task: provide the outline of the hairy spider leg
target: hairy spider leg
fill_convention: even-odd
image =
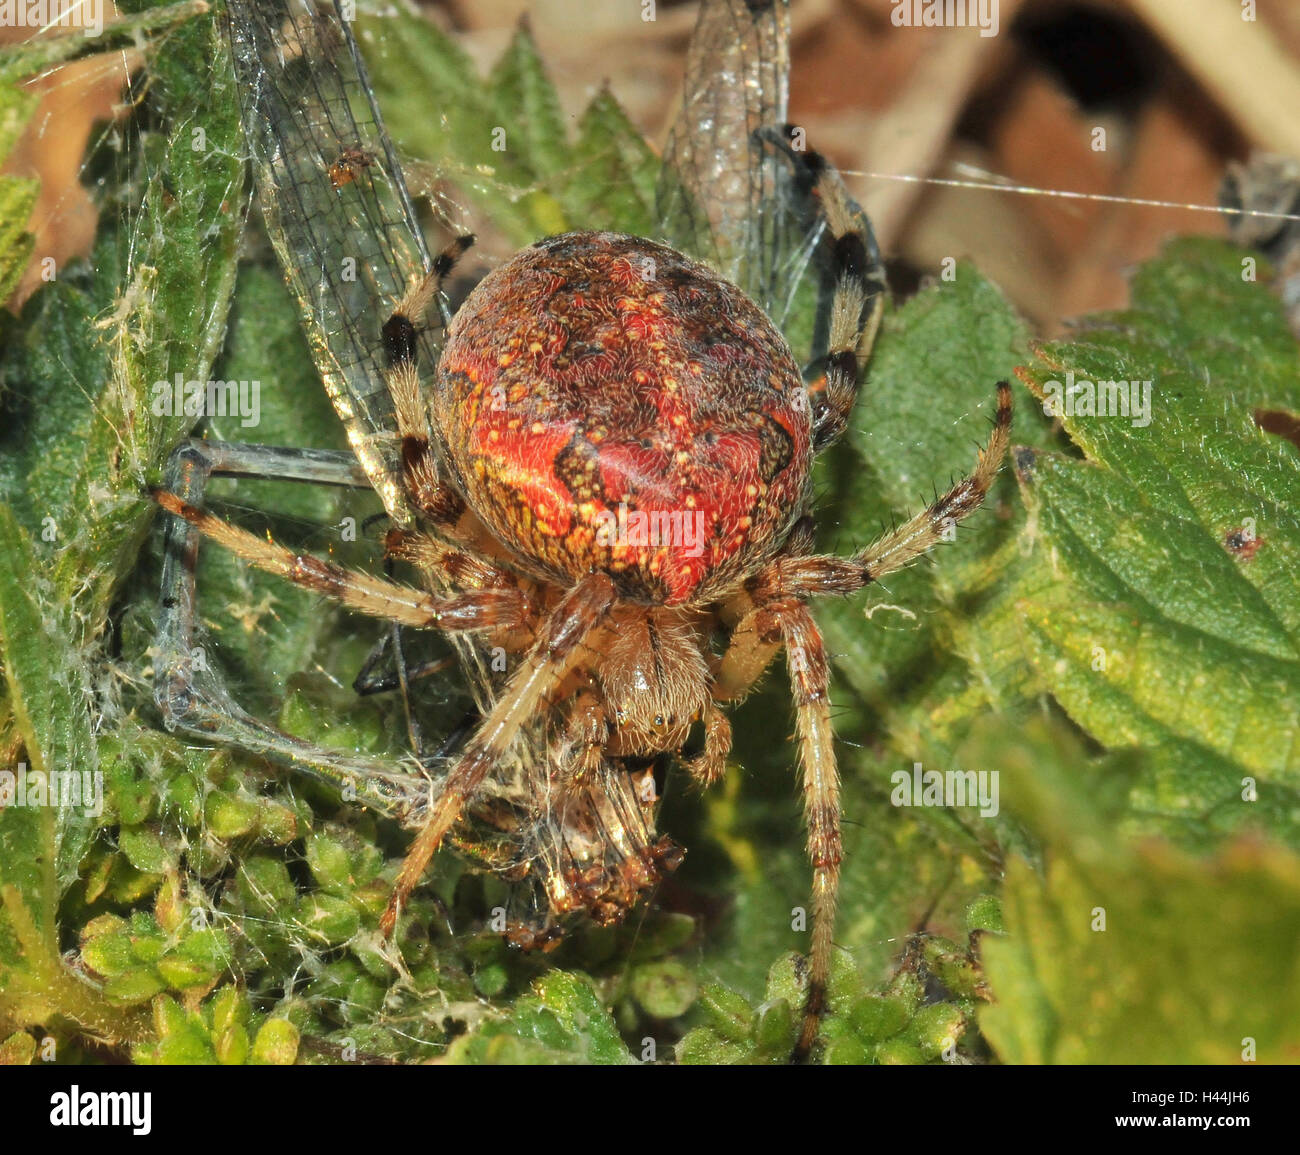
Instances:
[[[441,479],[433,446],[433,432],[427,399],[420,381],[417,362],[417,334],[430,305],[438,296],[442,283],[476,238],[468,234],[456,238],[434,261],[428,274],[414,281],[382,327],[385,357],[384,380],[393,403],[401,449],[402,471],[406,488],[416,508],[435,526],[449,532],[465,508],[461,496]]]
[[[771,567],[777,573],[776,582],[785,590],[803,597],[827,594],[849,594],[901,568],[950,537],[949,530],[980,507],[996,477],[1008,447],[1012,414],[1012,398],[1008,382],[998,382],[993,432],[985,448],[980,451],[975,469],[917,515],[881,536],[865,548],[845,558],[828,555],[784,556],[775,559]]]
[[[822,635],[805,603],[798,601],[769,607],[785,648],[790,685],[794,695],[807,827],[807,851],[813,870],[812,893],[812,937],[808,991],[801,1028],[791,1059],[801,1061],[811,1051],[824,1010],[832,953],[840,868],[842,858],[840,786],[831,718],[829,689],[830,673]]]
[[[841,853],[839,787],[830,717],[829,673],[821,634],[804,604],[809,597],[828,594],[847,595],[903,567],[947,538],[946,529],[977,510],[988,493],[1007,450],[1012,413],[1011,393],[1007,382],[999,382],[993,432],[972,473],[920,513],[849,558],[811,554],[810,524],[795,529],[787,549],[749,582],[745,590],[726,607],[723,617],[735,623],[728,646],[718,664],[713,692],[716,701],[738,700],[757,680],[784,645],[795,703],[804,787],[809,856],[813,869],[813,921],[807,997],[793,1059],[800,1062],[811,1053],[825,1005],[833,946],[833,932]]]
[[[726,762],[732,747],[732,727],[729,717],[713,702],[707,703],[701,717],[704,727],[704,749],[685,763],[686,770],[701,787],[707,787],[721,780],[726,771]]]
[[[255,567],[339,601],[346,607],[369,616],[410,626],[455,631],[473,631],[524,623],[526,604],[518,588],[493,588],[446,596],[439,596],[357,570],[351,570],[308,554],[301,554],[231,524],[164,491],[158,489],[151,494],[162,508],[192,524],[198,531]]]

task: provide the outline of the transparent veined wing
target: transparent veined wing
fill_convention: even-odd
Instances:
[[[389,514],[401,525],[411,519],[402,485],[391,403],[382,376],[380,328],[411,279],[430,269],[431,258],[351,32],[338,3],[314,5],[307,0],[227,0],[228,24],[240,89],[245,135],[254,163],[259,197],[269,236],[300,308],[316,363],[352,447]],[[424,371],[436,364],[437,347],[431,336],[426,338]]]
[[[707,261],[745,291],[784,327],[817,243],[809,190],[790,160],[770,139],[782,136],[788,117],[790,23],[787,0],[704,0],[688,52],[683,99],[665,146],[657,204],[661,234],[669,243]]]
[[[401,526],[410,523],[411,511],[403,485],[392,403],[383,378],[382,326],[409,283],[432,268],[432,259],[352,33],[338,2],[316,5],[307,0],[227,0],[227,20],[240,87],[245,136],[254,163],[257,188],[266,227],[288,283],[298,301],[313,358],[359,462],[390,516]],[[492,701],[492,680],[480,650],[460,636],[449,638],[471,679],[480,708]],[[423,333],[420,364],[426,383],[432,380],[440,348],[434,332]]]

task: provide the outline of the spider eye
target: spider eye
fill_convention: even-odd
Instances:
[[[654,719],[654,724],[660,727],[664,725],[664,718],[662,714],[657,714]]]

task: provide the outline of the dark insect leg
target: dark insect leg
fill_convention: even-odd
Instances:
[[[394,691],[429,676],[454,668],[457,659],[450,657],[428,660],[416,663],[406,659],[399,648],[395,649],[393,641],[401,635],[390,631],[383,634],[366,657],[353,683],[353,689],[360,696],[370,696]],[[397,665],[400,655],[402,659],[402,672],[399,677]],[[400,631],[400,627],[394,627],[394,631]]]
[[[830,234],[832,288],[829,309],[828,350],[821,375],[808,385],[813,414],[814,447],[820,450],[835,441],[845,430],[858,393],[861,371],[873,347],[882,314],[887,286],[884,267],[869,219],[849,194],[837,170],[817,152],[792,147],[792,128],[784,138],[771,131],[763,136],[786,153],[811,189]]]
[[[391,529],[385,537],[385,576],[391,579],[395,560],[407,561],[425,575],[436,576],[444,587],[476,589],[486,587],[519,588],[516,576],[495,564],[422,531]],[[406,659],[400,624],[392,623],[387,635],[370,654],[354,682],[354,689],[362,695],[400,688],[413,751],[422,748],[420,728],[410,708],[409,683],[452,665],[451,659],[412,666]],[[383,678],[376,671],[390,651],[394,659],[388,667],[392,672],[391,678]]]
[[[423,763],[424,759],[424,745],[420,727],[412,710],[409,692],[409,683],[454,666],[454,659],[448,658],[424,662],[414,668],[408,663],[404,650],[401,626],[391,622],[387,631],[371,649],[353,681],[353,690],[361,697],[400,689],[411,749]],[[392,579],[394,575],[394,558],[386,556],[383,568],[385,577]],[[385,512],[374,515],[363,523],[363,530],[378,520],[389,520],[389,515]]]
[[[395,560],[406,560],[426,575],[437,576],[443,586],[474,589],[486,586],[518,587],[517,578],[496,565],[446,543],[431,535],[418,531],[392,529],[386,536],[385,576],[392,580]],[[391,622],[387,635],[370,654],[354,682],[354,690],[363,695],[387,689],[400,689],[411,747],[418,754],[424,749],[421,728],[411,708],[409,682],[454,665],[452,658],[411,666],[406,657],[401,625]],[[393,658],[387,668],[393,672],[391,679],[384,679],[375,672],[389,653]]]
[[[236,746],[323,780],[378,811],[402,819],[423,796],[427,784],[412,765],[410,773],[402,773],[388,762],[356,756],[305,742],[252,718],[233,701],[218,673],[209,666],[196,639],[197,603],[195,572],[200,533],[183,519],[167,517],[160,612],[154,652],[155,701],[168,728],[215,743]],[[201,504],[211,475],[261,477],[346,487],[369,488],[368,481],[351,453],[276,448],[195,440],[182,443],[170,458],[163,483],[187,503]]]

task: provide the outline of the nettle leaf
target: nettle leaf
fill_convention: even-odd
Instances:
[[[977,964],[969,950],[936,936],[918,935],[907,944],[907,962],[879,991],[868,988],[847,954],[836,955],[827,992],[829,1013],[822,1026],[820,1060],[828,1065],[901,1064],[971,1061],[971,1047],[980,1045],[971,1027],[983,983]],[[703,991],[693,1019],[696,1024],[683,1038],[677,1049],[678,1061],[688,1064],[721,1063],[786,1064],[798,1033],[799,1013],[806,998],[806,968],[797,954],[779,957],[769,971],[763,1003],[755,1009],[734,992],[716,984]],[[944,997],[926,997],[927,982]]]
[[[1022,535],[1021,577],[971,625],[989,669],[1020,664],[1086,734],[1114,752],[1098,759],[1035,731],[1035,723],[980,721],[957,748],[957,764],[998,766],[1004,805],[1042,840],[1042,871],[1013,858],[1002,892],[1008,938],[988,942],[982,954],[996,1004],[979,1015],[986,1038],[1005,1062],[1229,1062],[1289,1059],[1300,1007],[1293,996],[1300,866],[1291,852],[1254,840],[1223,843],[1223,835],[1249,828],[1297,846],[1296,749],[1300,669],[1296,666],[1294,569],[1300,465],[1292,445],[1255,427],[1254,408],[1295,409],[1297,351],[1276,303],[1261,286],[1241,281],[1241,254],[1219,243],[1177,242],[1136,276],[1130,310],[1085,321],[1076,340],[1045,346],[1023,378],[1040,397],[1062,402],[1062,426],[1088,457],[1017,451],[1018,476],[1030,518]],[[1135,380],[1152,384],[1150,416],[1099,411],[1096,383]],[[1221,848],[1196,859],[1168,842],[1128,840],[1133,833],[1162,833],[1190,849]]]
[[[0,160],[7,160],[21,137],[37,107],[39,99],[36,95],[20,88],[16,83],[25,73],[14,71],[15,66],[12,56],[13,49],[9,48],[0,54],[0,76],[5,82],[0,87]],[[6,213],[5,222],[6,229],[26,223],[26,212],[22,212],[16,219],[11,219]],[[5,182],[18,182],[16,178],[6,177]]]
[[[110,603],[133,566],[154,511],[140,489],[185,426],[186,418],[158,416],[150,405],[152,384],[175,373],[205,378],[221,341],[242,223],[237,113],[211,16],[171,27],[153,65],[150,101],[175,116],[172,132],[134,135],[125,149],[90,163],[114,166],[120,183],[104,194],[105,217],[88,270],[72,267],[28,302],[0,356],[0,376],[7,389],[0,476],[4,504],[0,538],[0,643],[5,677],[5,750],[35,770],[77,773],[83,783],[104,765],[97,734],[116,705],[102,647]],[[140,1037],[142,1016],[120,1006],[62,963],[59,918],[80,902],[75,884],[94,830],[108,819],[84,805],[6,806],[0,816],[0,866],[5,1012],[23,1022],[72,1022],[110,1042]],[[104,865],[84,893],[103,893],[113,869],[101,851],[91,866]]]
[[[1061,424],[1088,457],[1053,452],[1037,398],[1021,396],[1014,431],[1022,499],[977,515],[968,539],[936,550],[933,567],[918,566],[888,581],[861,621],[855,602],[819,609],[841,674],[871,707],[857,735],[880,731],[892,751],[947,769],[973,720],[993,708],[1013,727],[1040,710],[1044,692],[1103,746],[1139,750],[1144,770],[1132,780],[1127,825],[1204,844],[1215,835],[1253,821],[1292,841],[1300,834],[1294,786],[1300,678],[1296,667],[1297,457],[1294,447],[1254,425],[1253,410],[1296,408],[1296,347],[1277,304],[1262,285],[1241,281],[1241,252],[1213,242],[1181,242],[1136,275],[1132,309],[1084,322],[1079,341],[1042,346],[1024,381],[1046,398],[1046,381],[1152,380],[1151,415],[1095,416],[1071,404]],[[878,404],[885,422],[851,432],[850,452],[888,437],[892,451],[867,462],[871,473],[854,472],[843,454],[831,460],[833,510],[877,509],[893,515],[898,492],[937,470],[918,458],[929,443],[938,446],[938,468],[964,469],[943,397],[954,385],[942,346],[971,348],[1006,324],[942,286],[905,305],[883,334],[858,410],[864,423]],[[936,418],[928,421],[907,381],[929,381]],[[953,309],[944,317],[935,303],[946,292]],[[926,325],[941,315],[948,337]]]
[[[242,171],[237,107],[223,60],[228,51],[212,17],[204,17],[170,30],[164,51],[151,58],[151,97],[165,109],[186,109],[189,117],[177,115],[172,134],[142,134],[129,153],[144,187],[137,218],[102,229],[93,255],[93,275],[62,278],[29,303],[21,336],[6,347],[0,371],[10,388],[10,420],[6,435],[14,450],[0,479],[19,516],[33,533],[53,522],[55,548],[46,551],[57,584],[78,602],[89,638],[102,626],[112,596],[132,564],[154,512],[141,487],[193,419],[154,412],[154,385],[174,378],[206,380],[223,336],[242,221]]]
[[[12,793],[0,811],[0,883],[15,888],[39,929],[53,936],[57,904],[74,879],[92,827],[91,805],[60,790],[51,795],[52,786],[70,772],[78,773],[78,782],[93,782],[98,763],[90,716],[91,699],[82,657],[72,648],[72,623],[50,603],[48,585],[40,576],[32,543],[7,506],[0,505],[0,592],[0,648],[7,701],[25,757],[23,764],[3,766]],[[44,799],[35,802],[31,793],[34,773],[44,777]],[[25,798],[17,795],[19,773],[26,773]]]
[[[405,11],[391,17],[359,19],[358,30],[363,47],[373,47],[370,73],[390,133],[398,146],[433,163],[437,178],[451,179],[470,199],[476,211],[506,235],[514,247],[521,247],[548,233],[565,231],[567,224],[556,197],[536,182],[566,143],[561,125],[558,137],[551,139],[543,123],[535,131],[524,124],[525,111],[511,102],[526,95],[538,111],[554,107],[557,99],[536,57],[536,50],[526,29],[521,28],[494,78],[506,88],[500,92],[480,77],[465,52],[433,24]]]
[[[1147,841],[1130,848],[1112,842],[1107,856],[1081,860],[1067,851],[1052,853],[1042,874],[1018,858],[1008,865],[1002,901],[1008,936],[985,940],[981,958],[996,1002],[980,1011],[980,1028],[1000,1059],[1009,1063],[1224,1063],[1293,1061],[1300,1022],[1300,993],[1295,974],[1300,938],[1300,861],[1291,853],[1242,841],[1207,859],[1194,859],[1161,842]]]
[[[487,221],[517,249],[542,237],[578,228],[610,228],[633,233],[650,231],[658,159],[607,90],[601,89],[580,118],[577,139],[571,142],[558,97],[526,22],[521,22],[509,46],[486,79],[481,79],[469,58],[453,40],[428,21],[400,11],[391,16],[358,20],[361,41],[373,58],[371,76],[390,131],[399,146],[431,163],[436,177],[450,180],[472,201],[474,218]]]
[[[94,36],[36,35],[21,41],[6,44],[0,54],[0,85],[8,87],[44,71],[86,55],[88,43],[95,51],[113,51],[121,47],[138,44],[142,33],[163,30],[191,19],[204,9],[196,0],[175,3],[165,0],[153,4],[152,9],[133,13],[116,13]],[[4,156],[5,149],[0,146],[0,156]]]
[[[567,171],[561,196],[568,219],[581,229],[615,229],[634,234],[654,233],[654,181],[660,163],[609,91],[603,87],[587,107],[578,126],[578,139],[569,159],[572,168]]]
[[[885,320],[845,442],[822,463],[816,511],[826,547],[841,554],[864,546],[892,522],[907,518],[956,478],[969,472],[988,433],[997,381],[1008,379],[1028,357],[1028,331],[999,291],[969,266],[961,265],[954,282],[941,282],[922,292]],[[925,657],[930,677],[941,677],[943,666],[930,661],[943,632],[949,628],[956,597],[1020,527],[1019,512],[1008,507],[1012,484],[1008,477],[990,497],[990,508],[958,531],[957,544],[939,546],[931,563],[914,566],[868,591],[864,616],[863,599],[818,604],[818,617],[836,655],[838,673],[864,701],[886,708],[917,674],[913,667]],[[1013,438],[1036,445],[1045,443],[1045,424],[1021,404],[1014,415]]]
[[[90,711],[91,699],[84,656],[74,648],[75,631],[66,607],[52,602],[50,583],[40,576],[32,544],[6,505],[0,505],[0,608],[0,661],[4,676],[6,751],[17,758],[3,765],[5,796],[0,812],[0,1018],[25,1027],[69,1019],[102,1040],[126,1040],[139,1036],[140,1020],[114,1006],[86,980],[63,965],[59,906],[75,880],[103,798]],[[72,773],[79,791],[71,791]]]
[[[1064,427],[1088,454],[1088,462],[1021,452],[1017,468],[1030,518],[1033,561],[1043,575],[1021,601],[1023,652],[1040,680],[1073,719],[1108,747],[1135,746],[1160,754],[1162,781],[1147,781],[1145,803],[1153,812],[1205,819],[1217,809],[1230,827],[1252,820],[1255,795],[1293,809],[1300,777],[1300,595],[1294,579],[1300,560],[1300,460],[1293,446],[1255,426],[1254,407],[1296,408],[1300,400],[1297,352],[1280,310],[1261,286],[1241,281],[1240,254],[1224,245],[1192,240],[1176,244],[1135,279],[1131,310],[1089,320],[1076,342],[1046,346],[1024,379],[1046,399],[1074,381],[1078,397],[1065,395]],[[1092,382],[1151,382],[1150,421],[1077,412]]]
[[[34,248],[35,238],[26,231],[26,222],[39,192],[39,181],[5,176],[0,178],[0,299],[7,299],[19,282]]]
[[[608,89],[602,87],[583,114],[578,126],[578,139],[571,156],[562,198],[568,218],[578,227],[594,229],[609,228],[636,234],[651,234],[655,227],[655,186],[660,163]]]
[[[547,178],[559,172],[568,162],[567,138],[557,93],[546,71],[526,19],[522,19],[517,27],[507,51],[496,63],[488,80],[502,126],[506,131],[506,149],[510,148],[509,135],[522,135],[525,164],[535,178]]]

